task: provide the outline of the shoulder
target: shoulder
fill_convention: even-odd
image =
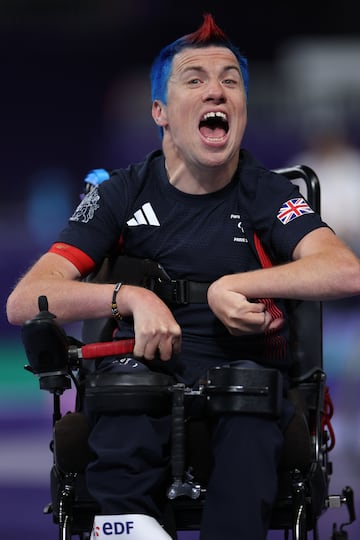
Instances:
[[[247,150],[241,150],[238,175],[239,188],[245,201],[249,204],[262,204],[266,201],[269,206],[272,200],[276,207],[279,202],[285,198],[294,190],[294,186],[289,179],[273,170],[267,168],[255,158]]]
[[[284,176],[273,170],[266,167],[249,152],[243,149],[240,154],[239,171],[241,182],[248,189],[253,191],[258,188],[259,185],[263,185],[270,184],[270,185],[277,184],[282,187],[289,186],[290,180]]]
[[[147,155],[143,161],[131,164],[126,168],[113,169],[110,174],[110,180],[113,184],[122,186],[127,185],[130,190],[138,190],[144,181],[150,180],[154,177],[156,177],[159,170],[163,167],[164,159],[163,154],[161,150],[156,150]]]

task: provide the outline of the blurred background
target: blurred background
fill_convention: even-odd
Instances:
[[[126,166],[159,146],[157,129],[152,125],[148,75],[151,61],[161,47],[180,36],[193,31],[201,24],[203,11],[211,11],[218,23],[249,60],[249,123],[243,145],[271,169],[301,162],[315,168],[322,184],[322,214],[338,233],[360,256],[360,36],[354,2],[350,0],[319,2],[256,1],[245,3],[185,0],[176,3],[158,0],[0,0],[0,51],[1,169],[3,192],[0,202],[1,245],[0,316],[0,531],[5,540],[47,540],[58,538],[50,516],[42,516],[42,509],[49,500],[48,478],[52,459],[48,448],[51,435],[51,397],[39,391],[37,380],[23,369],[26,359],[21,345],[19,328],[10,327],[5,316],[6,298],[17,279],[40,254],[46,250],[79,201],[84,175],[92,168]],[[360,438],[359,299],[325,304],[324,309],[324,360],[335,411],[332,422],[337,437],[332,456],[334,466],[331,492],[338,493],[347,485],[354,487],[358,511],[360,496]],[[347,512],[328,510],[320,522],[320,539],[329,540],[333,521],[347,521]],[[349,529],[349,539],[356,540],[360,537],[360,524],[356,521]],[[65,411],[73,408],[71,395],[65,397]],[[76,336],[79,329],[75,326],[68,330]]]

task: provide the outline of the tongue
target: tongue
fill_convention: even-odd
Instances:
[[[224,129],[217,127],[212,129],[212,128],[206,126],[202,126],[200,129],[201,134],[206,138],[222,138],[225,134],[226,133]]]

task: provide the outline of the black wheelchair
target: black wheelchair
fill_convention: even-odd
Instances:
[[[171,449],[172,481],[167,490],[168,506],[164,516],[165,529],[173,539],[177,539],[177,532],[198,530],[211,462],[206,424],[201,418],[185,418],[184,405],[189,396],[200,400],[205,410],[211,415],[233,410],[241,414],[255,410],[266,415],[277,415],[279,392],[270,390],[281,386],[277,370],[240,369],[228,367],[210,369],[196,392],[176,382],[169,376],[155,372],[117,376],[98,373],[87,368],[96,358],[111,355],[131,356],[133,340],[111,342],[111,320],[96,320],[85,324],[82,342],[68,336],[56,322],[56,317],[48,311],[47,298],[39,297],[39,314],[24,324],[22,331],[22,337],[29,365],[24,367],[39,377],[40,388],[53,394],[53,435],[50,446],[53,456],[53,465],[51,471],[51,501],[44,509],[44,513],[51,513],[59,533],[59,540],[71,540],[75,535],[84,540],[90,537],[94,517],[98,510],[97,504],[88,493],[85,478],[85,470],[91,456],[87,441],[89,429],[86,416],[82,413],[85,400],[88,408],[97,411],[124,411],[136,414],[140,411],[156,413],[171,411],[173,422]],[[323,367],[322,338],[322,307],[320,301],[291,302],[291,342],[293,357],[289,395],[295,406],[295,414],[286,432],[283,456],[279,469],[279,484],[277,500],[272,512],[271,529],[284,531],[285,540],[292,534],[292,540],[307,540],[311,531],[314,539],[318,540],[318,520],[327,509],[348,506],[348,522],[333,526],[331,540],[345,540],[349,536],[345,528],[355,520],[354,498],[352,488],[346,485],[341,494],[330,495],[329,490],[332,467],[329,454],[335,442],[331,424],[332,404]],[[302,165],[276,171],[287,176],[290,180],[303,182],[307,192],[306,197],[315,210],[320,211],[320,188],[317,175],[309,168]],[[61,395],[74,385],[76,392],[74,411],[61,415]]]

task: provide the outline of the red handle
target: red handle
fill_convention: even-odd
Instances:
[[[134,339],[127,339],[110,342],[101,342],[84,345],[81,347],[82,359],[92,359],[105,356],[121,355],[133,352],[135,341]]]

